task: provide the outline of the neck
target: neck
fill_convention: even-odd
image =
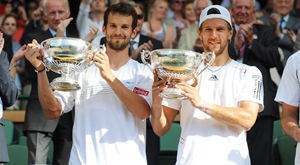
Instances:
[[[176,11],[175,13],[174,11],[174,15],[175,19],[182,19],[182,15],[180,11]]]
[[[92,20],[98,22],[102,21],[104,16],[104,13],[96,13],[98,14],[92,13]]]
[[[107,44],[107,48],[106,53],[107,54],[109,59],[110,67],[113,70],[117,70],[121,67],[125,65],[130,59],[129,55],[128,54],[129,45],[123,50],[117,50],[111,49]]]

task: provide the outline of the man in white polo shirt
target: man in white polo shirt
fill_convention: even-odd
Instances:
[[[201,14],[198,32],[200,40],[202,40],[205,52],[215,52],[216,58],[213,64],[195,79],[200,83],[195,87],[184,82],[176,84],[175,87],[184,90],[182,94],[188,98],[187,100],[173,100],[161,99],[158,95],[162,90],[168,87],[166,84],[167,79],[159,81],[155,73],[152,94],[152,103],[151,120],[153,127],[155,133],[161,136],[169,131],[173,120],[178,112],[180,112],[180,122],[182,130],[178,148],[177,161],[176,165],[197,164],[209,164],[213,165],[217,164],[236,165],[251,165],[246,139],[246,131],[251,129],[255,122],[258,112],[263,110],[263,93],[262,76],[259,70],[255,67],[245,65],[237,62],[231,59],[228,52],[228,45],[233,34],[233,30],[230,15],[227,9],[221,6],[213,5],[204,9]]]

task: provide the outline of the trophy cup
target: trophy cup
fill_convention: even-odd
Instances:
[[[80,39],[63,37],[57,37],[55,38],[47,39],[37,46],[42,49],[44,54],[44,58],[42,61],[46,68],[54,72],[61,74],[61,77],[56,78],[50,83],[50,87],[55,90],[64,91],[76,91],[82,88],[80,86],[72,77],[76,72],[81,72],[85,70],[94,63],[88,59],[90,54],[95,54],[98,50],[102,49],[106,51],[105,45],[102,45],[98,48],[94,46],[90,43]]]
[[[158,95],[163,98],[174,99],[185,99],[187,98],[180,93],[184,92],[180,89],[172,87],[174,83],[182,81],[187,81],[193,78],[192,73],[196,73],[197,77],[199,75],[208,67],[214,62],[215,56],[214,52],[203,53],[199,53],[191,51],[186,50],[174,49],[159,49],[151,52],[149,51],[143,51],[141,54],[141,58],[144,64],[148,66],[152,70],[157,68],[157,73],[159,78],[163,78],[170,77],[171,87],[164,90]],[[204,59],[207,62],[204,68]],[[147,61],[151,61],[151,65],[147,62]]]

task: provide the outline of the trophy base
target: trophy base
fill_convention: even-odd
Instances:
[[[73,91],[77,91],[81,89],[80,85],[78,84],[76,80],[70,79],[57,78],[55,79],[50,83],[50,87],[54,90],[63,91],[67,91],[71,92]]]
[[[166,88],[168,89],[164,89],[159,95],[160,97],[170,99],[175,99],[179,100],[184,99],[188,99],[180,93],[184,92],[180,89],[176,88]]]

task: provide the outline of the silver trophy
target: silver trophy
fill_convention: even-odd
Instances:
[[[44,54],[42,61],[46,68],[54,72],[61,74],[61,77],[56,78],[50,83],[50,87],[55,90],[64,91],[77,91],[81,88],[77,81],[71,77],[77,72],[81,72],[85,70],[94,63],[88,59],[90,54],[94,54],[101,49],[106,50],[105,45],[97,47],[94,46],[90,43],[80,39],[73,38],[59,37],[47,39],[37,46],[42,49]]]
[[[170,87],[162,91],[159,96],[163,98],[174,99],[184,99],[187,98],[180,93],[184,92],[180,89],[172,87],[175,83],[183,81],[187,81],[193,78],[192,72],[197,74],[195,75],[200,75],[203,71],[213,63],[215,59],[215,55],[214,52],[203,53],[199,53],[191,51],[186,50],[174,49],[158,49],[160,50],[155,50],[151,52],[149,51],[143,51],[141,54],[141,58],[144,64],[148,66],[151,70],[156,69],[158,74],[159,78],[163,78],[170,77]],[[204,59],[206,63],[204,67]],[[151,65],[147,62],[150,61]]]

